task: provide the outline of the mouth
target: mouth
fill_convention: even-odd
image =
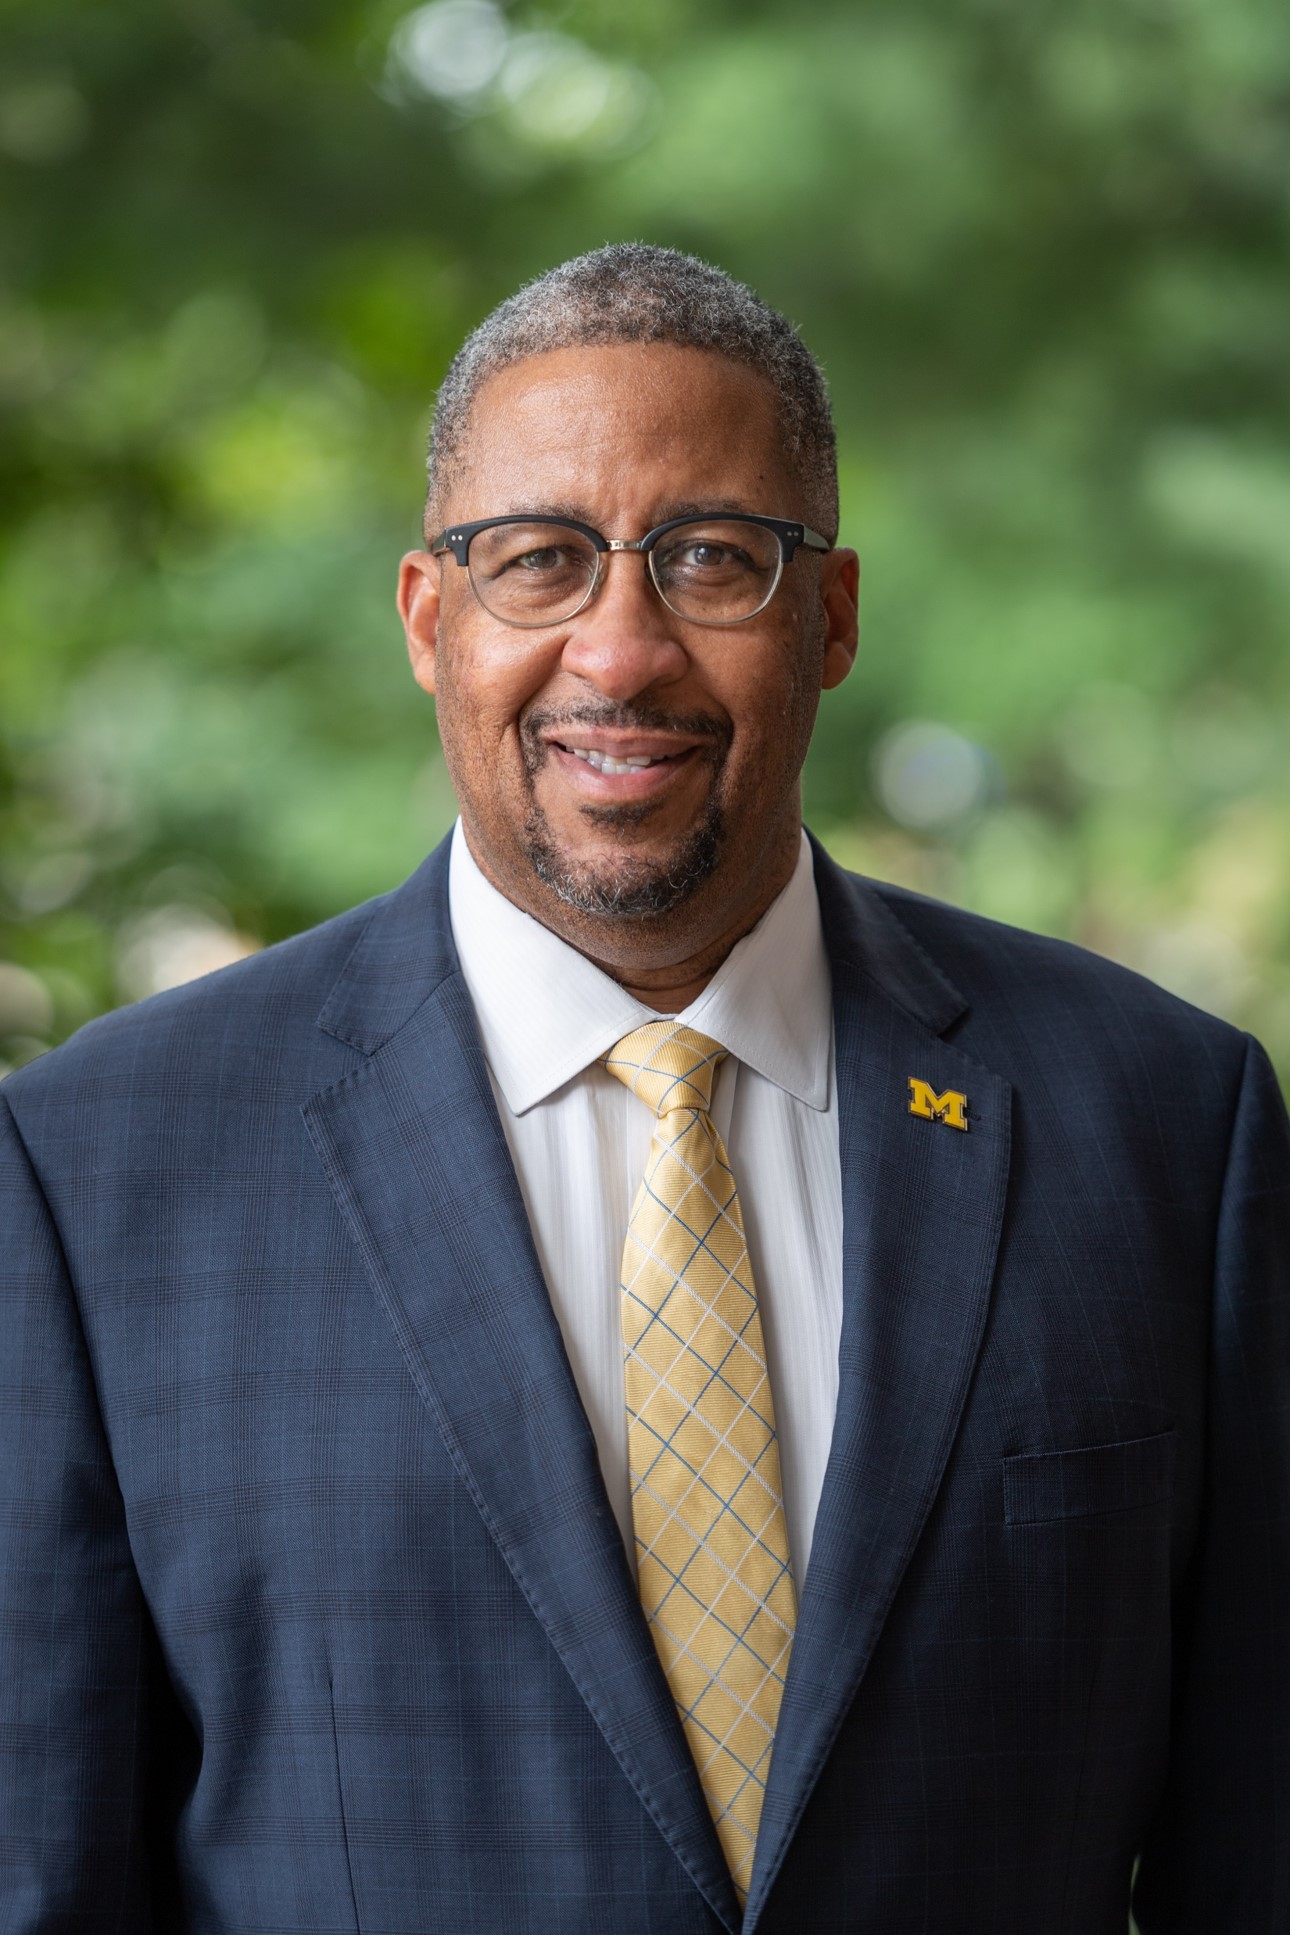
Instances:
[[[581,760],[598,772],[616,774],[646,770],[657,765],[676,763],[695,749],[694,742],[677,736],[611,734],[584,730],[559,737],[551,735],[547,742],[559,751]]]
[[[579,792],[599,802],[608,799],[641,799],[665,790],[705,747],[704,742],[673,733],[646,734],[586,729],[544,734],[542,739],[560,772]]]

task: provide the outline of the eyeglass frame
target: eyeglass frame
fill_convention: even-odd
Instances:
[[[443,529],[428,547],[430,555],[441,556],[450,552],[459,566],[466,568],[472,592],[480,606],[499,622],[521,629],[542,629],[568,622],[587,608],[605,581],[603,559],[614,552],[636,552],[646,557],[647,575],[664,607],[685,622],[723,629],[747,622],[768,608],[777,590],[785,568],[800,547],[822,553],[834,551],[835,545],[803,522],[744,512],[714,511],[697,513],[670,519],[648,531],[640,540],[611,539],[577,519],[545,513],[527,512],[486,518]],[[581,602],[559,618],[528,621],[509,618],[493,611],[484,601],[469,570],[469,545],[480,531],[498,526],[533,523],[557,524],[585,536],[598,554],[596,571]],[[677,611],[668,601],[655,575],[652,556],[658,542],[672,530],[709,521],[751,523],[771,531],[779,540],[780,554],[775,576],[762,602],[754,610],[734,619],[698,619]]]

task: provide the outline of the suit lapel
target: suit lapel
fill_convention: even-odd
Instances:
[[[368,1056],[349,1076],[305,1105],[304,1116],[328,1179],[418,1389],[489,1532],[646,1809],[713,1910],[732,1929],[740,1920],[729,1877],[644,1619],[601,1476],[595,1447],[543,1280],[447,926],[447,846],[379,909],[320,1018],[324,1027]]]
[[[1010,1092],[1008,1085],[939,1037],[964,1005],[874,891],[844,876],[817,850],[816,873],[833,978],[844,1220],[844,1306],[838,1411],[773,1758],[745,1927],[751,1931],[868,1663],[941,1481],[982,1340],[1001,1225],[1009,1160]],[[909,1113],[910,1077],[968,1095],[969,1132]]]

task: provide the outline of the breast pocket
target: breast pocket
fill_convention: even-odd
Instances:
[[[1147,1437],[1051,1452],[1014,1454],[1003,1458],[1004,1521],[1011,1526],[1124,1513],[1166,1502],[1172,1495],[1177,1435],[1173,1429]]]

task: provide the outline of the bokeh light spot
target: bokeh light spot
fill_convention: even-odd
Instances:
[[[893,728],[878,742],[873,761],[874,785],[887,812],[900,824],[917,829],[943,829],[967,818],[985,802],[991,788],[991,764],[981,748],[946,725],[928,721],[908,721]]]
[[[488,88],[500,69],[507,45],[507,27],[500,10],[488,0],[435,0],[408,15],[394,32],[390,54],[398,75],[423,94],[454,102],[468,101]]]

